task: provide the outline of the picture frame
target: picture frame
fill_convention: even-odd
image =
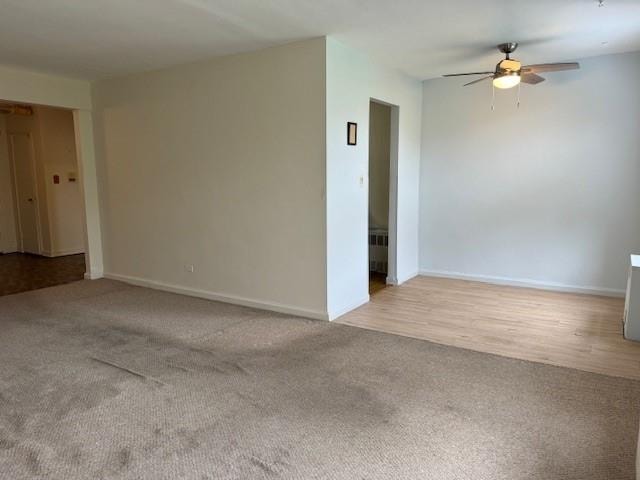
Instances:
[[[347,145],[356,145],[357,143],[357,123],[353,122],[347,122]]]

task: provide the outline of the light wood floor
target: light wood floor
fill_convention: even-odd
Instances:
[[[338,319],[339,323],[427,340],[438,343],[527,360],[568,367],[609,375],[640,379],[640,343],[624,340],[622,332],[623,299],[494,285],[476,282],[426,277],[417,277],[398,287],[389,286],[372,295],[369,303]]]

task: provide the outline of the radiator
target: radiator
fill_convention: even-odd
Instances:
[[[369,268],[370,272],[388,274],[388,230],[384,229],[369,229]]]

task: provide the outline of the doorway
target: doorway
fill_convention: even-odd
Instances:
[[[0,269],[5,275],[0,276],[0,295],[11,294],[83,279],[85,274],[85,221],[82,189],[79,180],[79,159],[77,154],[76,129],[74,113],[68,109],[12,103],[0,100]]]
[[[36,186],[36,168],[33,143],[31,133],[9,133],[9,154],[13,176],[13,189],[17,229],[16,236],[18,251],[22,253],[27,253],[39,255],[42,251],[39,214],[39,204]]]
[[[397,179],[397,137],[398,107],[378,100],[371,99],[369,114],[369,171],[368,236],[369,268],[369,294],[373,295],[381,291],[389,284],[395,283],[395,235]]]

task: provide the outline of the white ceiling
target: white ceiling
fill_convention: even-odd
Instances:
[[[93,79],[142,71],[324,35],[332,35],[344,43],[361,50],[382,62],[422,79],[460,71],[492,69],[500,55],[493,46],[504,41],[519,41],[521,46],[516,57],[526,63],[561,61],[612,53],[640,50],[640,0],[605,0],[604,8],[599,8],[597,0],[2,0],[0,12],[0,64]]]

